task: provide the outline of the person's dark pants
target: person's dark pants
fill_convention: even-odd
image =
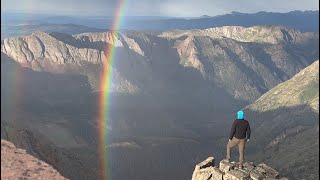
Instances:
[[[239,163],[242,167],[244,159],[245,140],[246,139],[238,139],[234,137],[233,138],[231,141],[232,142],[228,142],[227,147],[227,153],[226,157],[229,161],[230,160],[231,152],[231,148],[236,145],[238,145],[239,153]]]

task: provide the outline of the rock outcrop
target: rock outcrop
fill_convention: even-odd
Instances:
[[[46,163],[26,153],[26,151],[15,147],[12,143],[1,139],[1,179],[37,179],[41,178],[46,179],[52,179],[61,180],[66,179],[56,170],[52,167]]]
[[[219,166],[215,166],[215,161],[214,157],[209,157],[204,161],[196,165],[195,169],[192,176],[192,180],[268,180],[277,180],[275,179],[287,180],[287,178],[279,178],[279,173],[275,170],[265,164],[254,165],[252,162],[245,162],[242,169],[238,168],[236,162],[229,162],[222,160],[219,164]]]

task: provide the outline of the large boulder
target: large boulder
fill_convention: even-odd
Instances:
[[[202,162],[196,165],[195,169],[192,176],[192,180],[223,180],[223,176],[224,174],[218,167],[214,167],[215,164],[214,157],[210,157],[208,158]]]

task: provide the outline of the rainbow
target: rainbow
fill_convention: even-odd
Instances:
[[[115,60],[116,48],[112,44],[108,44],[105,52],[107,57],[103,61],[103,68],[101,76],[100,88],[99,105],[99,110],[97,126],[98,136],[98,148],[99,166],[101,174],[100,175],[103,180],[110,179],[110,172],[108,168],[108,161],[109,163],[108,155],[106,147],[108,143],[107,125],[108,119],[109,121],[110,92],[112,80],[112,67]],[[117,7],[112,27],[112,31],[114,32],[114,36],[113,41],[117,39],[119,33],[119,29],[122,21],[122,17],[124,16],[125,8],[128,0],[117,0]]]

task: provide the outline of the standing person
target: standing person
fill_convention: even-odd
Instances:
[[[226,161],[230,161],[231,152],[230,152],[232,147],[236,145],[238,145],[239,153],[239,167],[242,168],[244,159],[244,155],[245,143],[249,141],[250,137],[251,129],[250,131],[250,126],[248,121],[244,119],[244,113],[243,111],[239,111],[237,114],[237,119],[233,122],[229,138],[229,141],[227,145],[227,150]]]

